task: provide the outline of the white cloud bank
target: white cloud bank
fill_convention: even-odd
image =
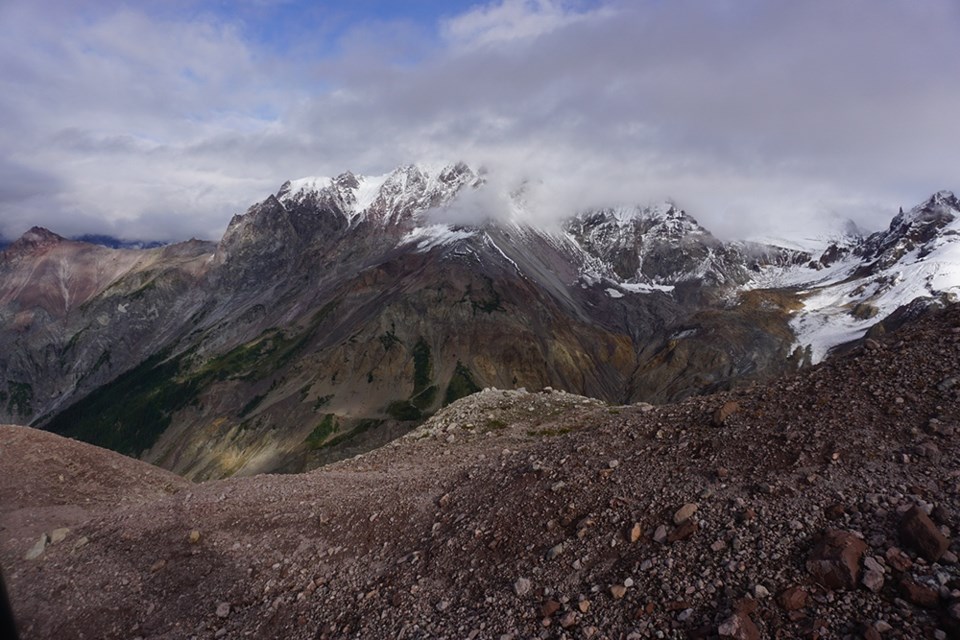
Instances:
[[[546,220],[589,205],[674,199],[720,235],[731,237],[798,227],[836,212],[874,229],[886,223],[899,205],[911,206],[936,189],[960,189],[960,38],[960,7],[952,0],[929,0],[914,3],[877,0],[600,1],[509,0],[487,3],[427,25],[409,22],[357,22],[323,47],[311,46],[311,38],[332,38],[328,25],[310,23],[281,48],[261,36],[256,18],[267,19],[270,10],[226,17],[183,1],[163,13],[140,3],[47,2],[0,4],[0,232],[10,237],[37,223],[64,234],[92,231],[142,238],[219,237],[229,218],[292,177],[353,171],[377,174],[408,161],[460,160],[487,167],[505,183],[528,180],[537,186],[537,214]]]

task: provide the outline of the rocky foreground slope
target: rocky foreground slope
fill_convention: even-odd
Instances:
[[[780,638],[939,638],[960,636],[960,570],[955,532],[960,523],[960,401],[960,308],[953,306],[926,315],[847,354],[773,383],[655,408],[644,404],[616,406],[565,393],[485,390],[451,405],[409,435],[379,450],[302,475],[262,476],[192,484],[136,461],[30,429],[2,427],[0,466],[2,560],[24,638]]]

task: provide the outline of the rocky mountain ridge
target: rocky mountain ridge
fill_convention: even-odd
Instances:
[[[524,226],[522,193],[512,199],[508,218],[493,216],[471,225],[450,223],[462,201],[486,187],[484,175],[460,164],[438,170],[409,165],[378,178],[352,175],[291,181],[232,221],[218,245],[196,241],[143,251],[116,251],[66,240],[35,229],[0,255],[0,419],[30,423],[134,455],[196,478],[309,468],[387,442],[455,399],[485,386],[538,389],[551,386],[615,402],[666,402],[767,378],[823,356],[834,345],[858,338],[898,306],[861,320],[855,302],[874,291],[864,278],[881,279],[903,304],[953,291],[960,280],[938,266],[936,282],[891,276],[906,260],[925,269],[946,263],[953,236],[950,224],[935,226],[925,243],[943,243],[927,254],[905,253],[884,268],[873,254],[835,248],[836,258],[770,246],[721,242],[675,205],[585,211],[555,230]],[[948,196],[940,193],[938,220],[957,219]],[[903,220],[890,228],[891,238],[916,227]],[[826,329],[805,342],[809,323]]]

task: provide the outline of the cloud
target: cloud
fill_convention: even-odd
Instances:
[[[339,13],[335,19],[293,3],[248,3],[241,12],[226,14],[214,3],[135,4],[122,2],[78,4],[49,1],[0,5],[0,158],[0,232],[13,236],[32,224],[171,239],[194,235],[217,238],[230,218],[292,177],[353,171],[376,174],[408,162],[463,161],[488,168],[492,180],[509,190],[524,182],[536,223],[546,223],[585,206],[673,199],[722,236],[736,237],[841,215],[873,229],[884,225],[899,206],[910,206],[940,188],[958,188],[960,87],[952,80],[960,76],[960,10],[952,0],[905,3],[871,0],[741,0],[736,2],[497,0],[428,20]],[[450,215],[473,217],[504,205],[501,198],[478,197]]]
[[[527,41],[583,20],[594,19],[610,12],[604,11],[575,11],[554,0],[504,0],[498,3],[476,6],[461,15],[442,21],[441,30],[446,41],[455,49],[472,49],[507,46],[511,43]]]

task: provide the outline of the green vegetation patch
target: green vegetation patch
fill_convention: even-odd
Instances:
[[[194,402],[202,389],[212,381],[210,373],[180,377],[183,356],[166,360],[166,352],[151,357],[138,366],[99,388],[86,397],[55,416],[45,427],[50,431],[111,449],[129,455],[138,456],[151,446],[170,424],[172,414]]]
[[[403,401],[401,400],[390,403],[385,410],[387,414],[396,420],[401,421],[409,421],[420,420],[423,416],[423,412],[409,401]]]
[[[383,424],[382,420],[369,419],[360,421],[350,430],[335,436],[320,446],[320,448],[330,448],[338,446],[348,442],[356,438],[362,434]]]
[[[414,370],[414,394],[416,395],[425,389],[430,383],[433,371],[431,351],[429,346],[422,336],[417,342],[413,348]]]
[[[128,298],[132,300],[139,300],[146,296],[147,293],[157,289],[157,284],[156,279],[151,279],[135,290],[128,294]]]
[[[488,419],[484,424],[482,429],[484,432],[497,431],[504,429],[509,425],[505,422],[498,419]]]
[[[60,352],[59,359],[61,367],[65,367],[68,362],[67,354],[75,347],[81,336],[81,335],[88,330],[85,328],[72,335],[66,344]]]
[[[400,344],[401,341],[399,339],[392,330],[379,336],[378,338],[385,351],[389,351],[395,345]]]
[[[473,380],[470,370],[458,360],[454,373],[449,382],[444,398],[444,406],[445,406],[459,399],[480,391],[480,387]]]
[[[9,394],[4,394],[4,398],[7,402],[7,411],[9,415],[27,416],[31,415],[33,411],[32,403],[34,398],[33,389],[29,383],[17,382],[8,382],[7,388]]]
[[[413,396],[410,400],[410,404],[423,411],[428,410],[433,404],[440,389],[435,385],[431,385],[419,393]]]
[[[242,418],[246,416],[259,406],[266,397],[266,394],[256,395],[247,402],[241,410],[238,417]]]
[[[325,445],[325,441],[332,435],[339,430],[339,424],[334,414],[326,414],[320,423],[315,427],[306,440],[306,444],[309,449],[314,450],[321,448]]]
[[[268,329],[256,339],[200,364],[192,363],[190,352],[171,358],[169,350],[156,354],[53,417],[45,426],[50,431],[105,447],[129,455],[138,456],[151,447],[169,426],[175,413],[197,402],[201,393],[217,381],[226,379],[259,380],[273,374],[288,363],[311,342],[322,324],[338,306],[338,301],[326,305],[313,315],[308,326],[291,335],[278,329]],[[21,408],[21,416],[31,413],[32,391],[24,387],[9,402]],[[256,395],[242,408],[241,417],[252,412],[265,397]],[[315,408],[328,401],[320,398]]]
[[[484,276],[485,285],[480,292],[475,292],[469,284],[465,295],[469,300],[474,312],[492,313],[498,311],[504,311],[501,298],[498,292],[494,289],[492,277]]]
[[[98,358],[91,369],[81,377],[81,381],[82,381],[93,375],[103,367],[108,366],[111,362],[111,355],[109,350],[104,350]]]
[[[325,395],[327,396],[318,397],[315,401],[313,405],[313,410],[316,412],[321,408],[328,405],[335,395]]]
[[[289,333],[276,328],[267,329],[257,339],[241,345],[207,363],[205,368],[215,374],[218,380],[231,379],[260,380],[283,368],[305,349],[314,338],[320,326],[337,308],[339,301],[334,301],[326,305],[313,315],[308,326],[299,333]]]

